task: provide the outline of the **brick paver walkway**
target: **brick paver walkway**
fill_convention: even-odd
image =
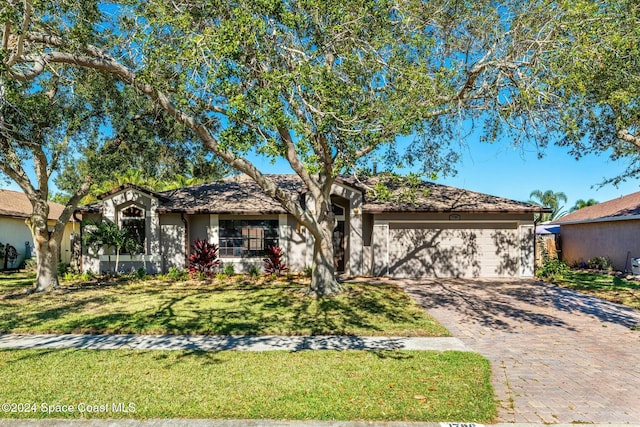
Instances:
[[[409,293],[457,337],[490,360],[493,372],[493,383],[499,404],[499,422],[568,423],[576,422],[597,423],[640,423],[640,329],[640,312],[565,289],[528,280],[466,280],[434,279],[418,281],[406,281],[402,284]]]

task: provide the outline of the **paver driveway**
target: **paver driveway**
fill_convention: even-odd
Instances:
[[[640,312],[565,289],[529,280],[504,280],[431,279],[418,281],[404,281],[401,286],[458,338],[492,362],[493,382],[499,406],[499,422],[533,422],[556,423],[586,422],[605,423],[640,423],[640,331],[631,329],[637,324],[640,329]]]

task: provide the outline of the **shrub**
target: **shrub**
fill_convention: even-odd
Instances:
[[[234,265],[233,263],[226,263],[224,267],[224,274],[227,276],[232,276],[235,274],[235,270]]]
[[[82,281],[86,282],[94,279],[95,278],[95,274],[92,270],[88,270],[85,272],[80,276]]]
[[[169,280],[178,281],[186,279],[186,273],[176,267],[170,267],[167,273],[165,274],[165,278]]]
[[[75,281],[82,280],[82,275],[81,275],[68,271],[69,272],[65,272],[61,277],[62,281],[68,282],[71,281]]]
[[[310,278],[312,275],[313,270],[312,267],[307,265],[303,269],[303,275],[308,278]]]
[[[569,272],[570,270],[566,263],[556,258],[546,257],[543,261],[543,266],[537,270],[537,276],[546,278],[555,277],[561,277],[565,274]]]
[[[260,275],[260,271],[259,267],[255,265],[251,265],[248,271],[248,274],[253,278],[255,278],[259,276]]]
[[[280,275],[289,269],[283,261],[284,252],[281,247],[277,246],[268,246],[266,253],[266,258],[264,258],[264,268],[267,273],[270,274]]]
[[[71,265],[63,262],[59,262],[57,265],[57,271],[59,276],[64,276],[69,270],[70,266]]]
[[[136,278],[141,279],[143,279],[147,276],[146,271],[144,268],[140,267],[135,272],[135,274]]]
[[[609,270],[609,271],[613,269],[611,263],[609,259],[605,257],[595,257],[590,259],[589,259],[586,264],[589,269],[600,270]]]
[[[221,281],[223,281],[227,279],[227,275],[221,272],[220,272],[216,274],[216,280]]]
[[[188,260],[189,268],[188,266],[189,273],[196,276],[202,274],[208,277],[213,277],[215,273],[215,269],[220,265],[220,261],[218,257],[218,248],[216,244],[213,244],[201,239],[194,240],[191,248],[192,252]]]

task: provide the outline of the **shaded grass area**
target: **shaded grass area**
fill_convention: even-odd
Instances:
[[[0,412],[0,417],[23,418],[65,417],[108,418],[235,418],[345,420],[398,420],[490,422],[496,414],[490,381],[489,362],[480,355],[464,352],[360,351],[254,352],[189,352],[70,350],[0,350],[0,369],[2,373],[1,402],[35,402],[36,412],[18,413]],[[70,405],[76,412],[63,411],[49,415],[42,412],[42,402],[49,406]],[[108,411],[94,413],[78,412],[85,405],[107,405]],[[123,403],[126,408],[136,407],[134,414],[113,411],[112,403]]]
[[[16,271],[12,272],[0,272],[0,290],[3,292],[11,292],[23,290],[28,288],[34,284],[35,278],[35,274],[31,272],[23,271]]]
[[[620,277],[613,275],[571,270],[559,277],[553,277],[550,281],[557,285],[575,290],[607,300],[612,302],[621,304],[638,309],[640,309],[640,282],[630,281]]]
[[[318,335],[327,334],[350,335],[449,336],[449,332],[407,296],[398,286],[391,283],[373,284],[362,283],[346,284],[346,291],[336,297],[315,299],[304,295],[304,285],[297,280],[249,280],[240,276],[223,280],[202,281],[168,282],[159,279],[107,281],[103,282],[63,284],[61,289],[42,294],[26,295],[16,291],[15,281],[0,281],[0,332],[31,333],[119,333],[164,334],[259,335]]]

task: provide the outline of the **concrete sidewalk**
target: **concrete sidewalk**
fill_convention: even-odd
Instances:
[[[401,350],[442,351],[452,350],[461,351],[472,351],[460,339],[449,337],[371,337],[349,336],[214,336],[192,335],[106,335],[72,334],[0,334],[0,349],[37,349],[41,348],[58,349],[71,348],[94,349],[181,350],[210,351],[234,350],[243,351],[269,351],[278,350],[291,351],[314,350]]]

